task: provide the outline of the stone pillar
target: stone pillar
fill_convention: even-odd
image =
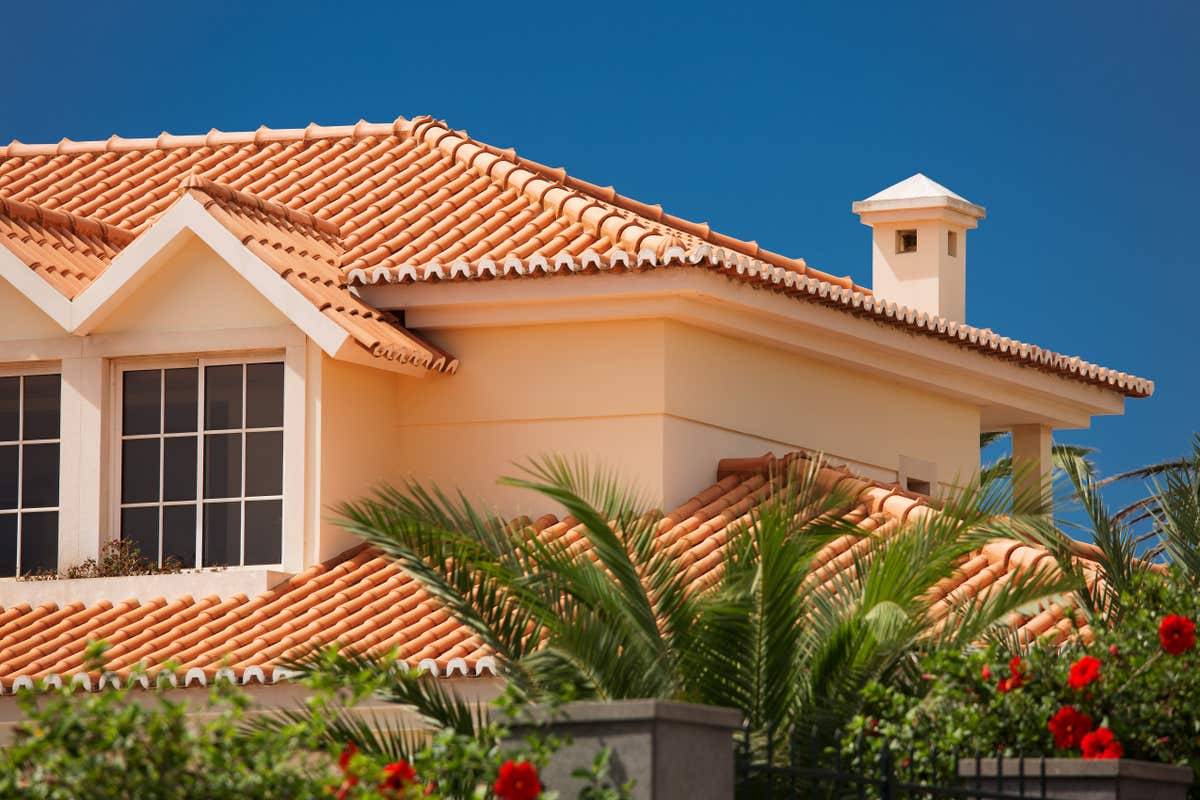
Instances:
[[[959,774],[968,792],[977,788],[985,792],[1002,793],[1013,796],[1044,797],[1060,800],[1186,800],[1194,775],[1189,767],[1125,759],[1109,760],[1092,760],[1057,758],[1027,759],[984,759],[977,763],[971,759],[959,764]]]
[[[1030,511],[1040,509],[1048,513],[1052,508],[1052,482],[1053,472],[1052,449],[1052,429],[1048,426],[1037,424],[1015,425],[1012,429],[1012,451],[1014,510]]]
[[[633,796],[639,800],[732,800],[734,788],[734,753],[733,732],[741,727],[742,717],[738,710],[656,700],[631,700],[610,702],[581,702],[566,704],[552,722],[542,723],[543,710],[533,709],[511,727],[513,745],[530,733],[542,733],[572,740],[556,753],[542,777],[547,790],[557,790],[562,798],[575,798],[583,783],[570,777],[573,770],[590,766],[599,749],[607,746],[612,749],[610,777],[615,785],[634,781]]]

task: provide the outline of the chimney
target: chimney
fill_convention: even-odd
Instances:
[[[859,215],[862,223],[873,229],[873,266],[872,289],[877,297],[954,321],[965,322],[966,231],[974,228],[987,212],[983,209],[919,173],[864,200],[852,203],[852,211]]]

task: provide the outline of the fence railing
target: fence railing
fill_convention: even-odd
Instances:
[[[983,756],[974,756],[973,778],[959,779],[959,755],[928,748],[902,747],[886,739],[871,739],[860,734],[851,748],[822,747],[817,736],[777,735],[773,732],[753,736],[745,731],[736,734],[736,800],[909,800],[947,798],[961,798],[965,800],[1053,800],[1047,793],[1047,775],[1045,758],[1036,760],[1031,770],[1031,759],[996,759],[997,775],[981,779]]]

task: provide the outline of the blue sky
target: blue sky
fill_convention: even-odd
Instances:
[[[833,272],[870,283],[869,238],[849,204],[919,170],[988,209],[988,218],[970,238],[967,320],[1002,333],[1157,380],[1157,395],[1062,439],[1098,447],[1100,468],[1109,473],[1181,453],[1199,426],[1195,307],[1198,290],[1195,189],[1200,183],[1200,46],[1200,3],[1063,2],[1048,3],[638,3],[634,4],[304,3],[15,4],[5,10],[7,83],[0,109],[0,139],[33,142],[175,133],[377,121],[429,113],[487,141],[638,198]]]

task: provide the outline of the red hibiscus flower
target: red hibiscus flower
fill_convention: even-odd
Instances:
[[[1123,747],[1108,727],[1101,727],[1089,733],[1083,737],[1081,744],[1084,759],[1117,759],[1123,756]]]
[[[1009,668],[1011,677],[1007,679],[1001,679],[998,684],[998,690],[1003,693],[1020,688],[1028,681],[1029,676],[1025,671],[1023,663],[1019,656],[1013,656],[1009,663]]]
[[[1071,689],[1080,689],[1100,679],[1100,671],[1101,663],[1099,659],[1089,655],[1081,658],[1072,665],[1070,669],[1068,683]]]
[[[348,771],[351,760],[358,751],[358,749],[354,742],[349,742],[345,747],[339,757],[338,762],[338,767],[344,773]]]
[[[1079,712],[1073,706],[1063,706],[1048,723],[1048,727],[1054,738],[1056,747],[1065,750],[1078,748],[1092,729],[1093,721],[1089,715]]]
[[[991,673],[989,665],[985,664],[982,668],[981,672],[981,676],[984,681],[990,681],[991,677]]]
[[[1194,647],[1196,638],[1195,631],[1195,623],[1187,617],[1179,615],[1169,615],[1163,619],[1159,629],[1160,640],[1164,651],[1171,655],[1178,655],[1190,650]]]
[[[516,762],[510,759],[500,766],[497,778],[493,786],[494,793],[501,800],[534,800],[542,793],[542,788],[537,771],[533,764],[526,761]]]
[[[416,782],[416,774],[412,764],[402,759],[387,765],[383,768],[383,779],[380,783],[380,789],[395,791],[403,790]]]

